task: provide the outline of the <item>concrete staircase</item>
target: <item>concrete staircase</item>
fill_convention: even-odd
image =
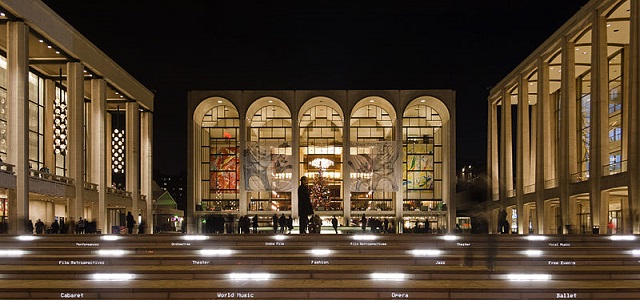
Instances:
[[[640,238],[635,236],[570,235],[529,236],[513,235],[461,235],[453,236],[412,234],[396,235],[373,235],[353,234],[331,235],[259,235],[216,235],[202,236],[180,235],[80,235],[0,236],[0,299],[640,299]]]

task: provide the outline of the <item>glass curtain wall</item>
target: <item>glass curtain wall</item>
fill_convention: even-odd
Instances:
[[[44,165],[44,126],[44,80],[35,74],[30,72],[29,75],[29,142],[29,160],[30,168],[34,170],[40,170]]]
[[[407,107],[403,115],[403,190],[403,211],[421,211],[442,210],[442,156],[443,151],[442,140],[442,122],[438,113],[432,108],[423,104]]]
[[[591,94],[591,72],[590,70],[578,77],[577,108],[578,117],[577,122],[578,126],[577,135],[577,139],[579,146],[577,150],[578,166],[578,173],[574,178],[575,181],[583,181],[588,179],[589,173],[589,156],[590,138]]]
[[[307,177],[311,186],[312,202],[315,211],[338,211],[343,210],[344,204],[342,196],[342,145],[343,141],[342,136],[343,121],[340,114],[331,107],[326,105],[317,105],[304,112],[300,121],[300,173]]]
[[[250,117],[249,137],[244,155],[245,187],[248,192],[249,204],[249,211],[291,211],[292,174],[293,165],[291,143],[292,139],[292,126],[291,115],[283,103],[277,104],[273,103],[280,100],[268,100],[269,104],[258,109],[254,115]]]
[[[551,124],[552,128],[550,131],[552,136],[550,141],[556,141],[553,150],[552,166],[555,174],[551,174],[547,188],[559,186],[557,168],[559,165],[558,159],[559,159],[560,148],[562,144],[558,142],[561,135],[560,133],[562,126],[561,127],[562,117],[561,119],[562,107],[561,64],[562,56],[561,52],[559,52],[551,58],[548,65],[549,69],[549,91],[550,95],[549,99],[553,111]]]
[[[202,159],[200,163],[201,181],[201,203],[203,211],[239,211],[239,205],[239,138],[239,126],[240,122],[238,111],[233,107],[225,105],[217,105],[205,114],[201,122],[201,137],[202,145],[200,150]]]
[[[609,78],[608,83],[609,87],[608,112],[608,136],[609,148],[608,146],[609,155],[608,170],[605,170],[605,174],[615,174],[626,170],[626,165],[623,169],[622,154],[623,130],[623,91],[622,87],[623,71],[623,50],[619,50],[614,55],[609,58]]]
[[[351,195],[351,210],[355,212],[360,211],[393,211],[394,192],[397,188],[393,173],[393,165],[398,157],[394,142],[394,125],[388,111],[373,102],[377,100],[369,100],[368,104],[361,107],[353,112],[350,121],[350,138],[351,142],[349,167],[351,183],[350,191]]]

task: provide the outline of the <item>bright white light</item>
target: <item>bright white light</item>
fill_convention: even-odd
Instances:
[[[135,278],[135,275],[130,273],[96,273],[91,275],[92,279],[96,281],[126,281],[131,280]]]
[[[374,235],[354,235],[353,238],[353,240],[360,241],[369,241],[376,240],[378,237]]]
[[[37,239],[37,237],[32,235],[20,235],[22,236],[18,236],[17,238],[22,241],[32,241],[36,239]]]
[[[271,278],[271,274],[267,273],[232,273],[228,275],[231,280],[268,280]]]
[[[528,235],[527,238],[530,241],[543,241],[547,239],[547,236],[539,235]]]
[[[276,240],[281,241],[286,239],[287,237],[284,235],[275,235],[274,238]]]
[[[7,250],[0,250],[0,256],[4,256],[13,257],[20,256],[26,253],[25,251],[21,250],[16,250],[11,249]]]
[[[313,249],[309,251],[312,255],[322,256],[326,256],[331,254],[332,252],[332,250],[328,249]]]
[[[507,274],[507,279],[511,281],[547,281],[551,279],[551,275],[547,274]]]
[[[443,239],[449,241],[454,241],[459,239],[459,237],[454,235],[447,235],[443,236]]]
[[[101,238],[102,240],[107,241],[113,241],[118,240],[122,237],[115,235],[103,235]]]
[[[121,256],[127,253],[126,252],[126,251],[119,249],[102,249],[97,251],[100,256]]]
[[[613,235],[609,238],[613,241],[632,241],[636,239],[637,238],[633,235]]]
[[[415,249],[410,251],[412,255],[417,256],[437,256],[441,255],[442,251],[437,249]]]
[[[232,254],[233,252],[232,250],[228,249],[201,249],[200,251],[200,255],[207,256],[227,256]]]
[[[370,273],[370,278],[374,280],[385,280],[400,281],[405,280],[406,276],[406,274],[400,273],[372,273],[371,275]]]
[[[523,252],[528,256],[533,257],[537,257],[542,256],[543,252],[540,250],[527,250]]]
[[[636,250],[632,250],[631,253],[632,255],[636,256],[640,256],[640,249],[634,249]]]
[[[208,236],[202,235],[186,235],[182,237],[183,240],[192,241],[196,241],[207,240],[208,238]]]

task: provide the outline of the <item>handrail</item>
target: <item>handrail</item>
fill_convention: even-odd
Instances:
[[[14,165],[3,162],[0,162],[0,171],[11,174],[14,174],[14,170],[15,166]]]
[[[84,182],[84,188],[90,190],[97,191],[98,189],[98,185],[93,183],[88,182]]]
[[[74,183],[74,179],[50,173],[45,171],[41,171],[30,169],[30,176],[33,178],[39,179],[51,182],[61,183],[67,185],[73,185]]]
[[[130,198],[131,196],[131,192],[124,190],[119,189],[112,187],[107,187],[106,189],[107,193],[124,196]]]
[[[628,161],[624,160],[622,161],[616,162],[603,166],[603,175],[612,175],[627,171],[627,162]]]

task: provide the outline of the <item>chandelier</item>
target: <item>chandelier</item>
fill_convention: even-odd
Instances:
[[[312,166],[320,169],[323,170],[334,165],[334,163],[332,160],[325,158],[317,158],[308,163]]]
[[[123,129],[119,129],[119,116],[120,114],[119,107],[118,105],[116,116],[115,128],[112,133],[112,169],[114,173],[120,173],[124,174],[125,156],[124,150],[125,146],[125,133]]]

